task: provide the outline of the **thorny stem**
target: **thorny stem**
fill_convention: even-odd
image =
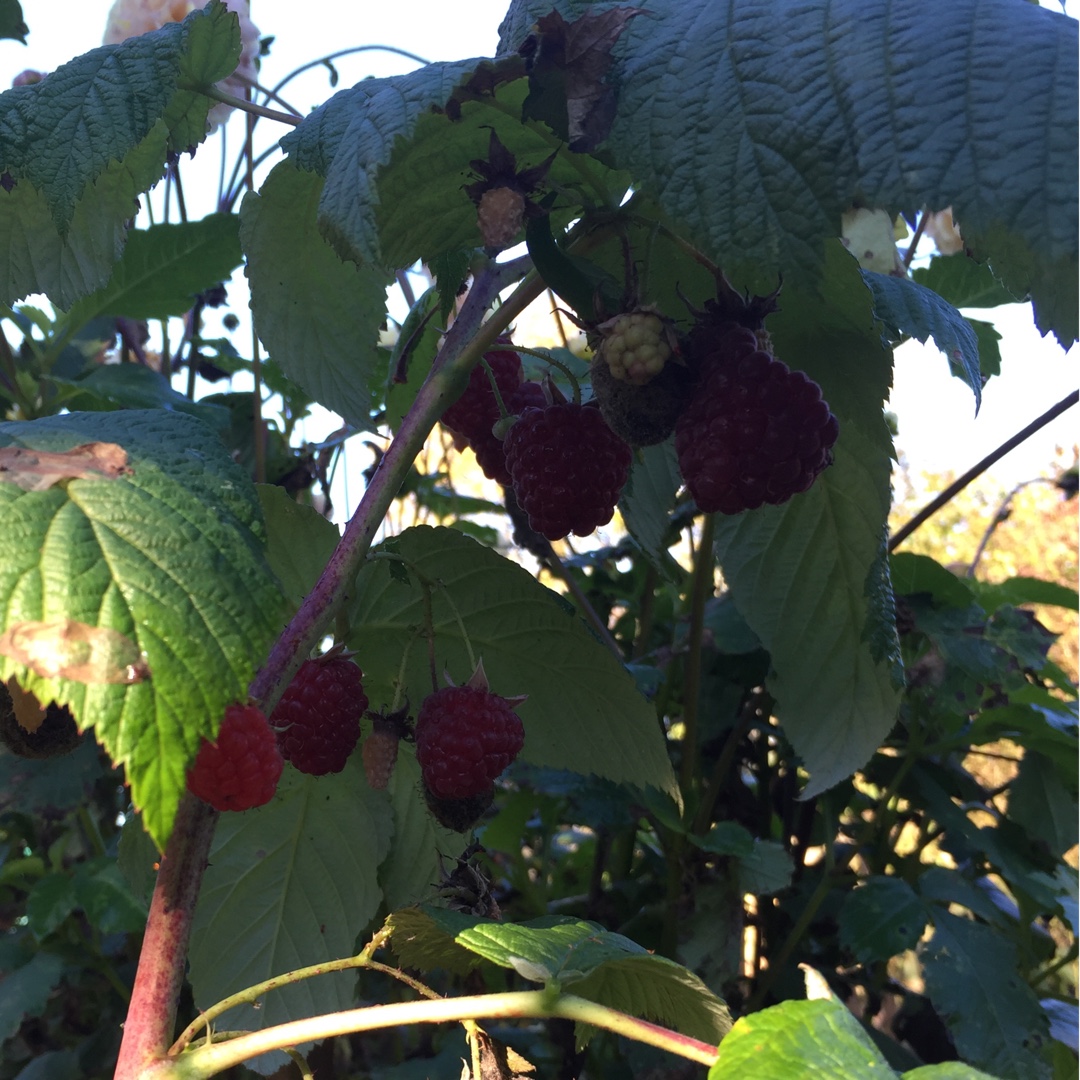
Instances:
[[[228,1042],[198,1046],[177,1059],[158,1062],[145,1075],[145,1080],[202,1080],[266,1052],[338,1035],[420,1023],[439,1023],[491,1019],[526,1019],[563,1018],[605,1029],[710,1067],[719,1057],[714,1046],[573,995],[557,995],[547,989],[443,999],[385,1004],[304,1019],[245,1034]]]
[[[274,645],[267,660],[250,685],[249,693],[269,715],[296,671],[334,617],[417,453],[447,402],[491,343],[543,288],[539,278],[531,273],[484,326],[482,320],[501,290],[519,277],[521,263],[497,265],[489,262],[477,271],[472,287],[434,365],[379,466],[320,579]],[[155,889],[123,1040],[115,1080],[132,1080],[146,1075],[151,1062],[160,1061],[171,1041],[195,903],[212,840],[217,813],[189,794],[183,795]]]
[[[964,488],[998,460],[1080,400],[1080,392],[1074,391],[1068,395],[988,455],[959,478],[892,535],[887,548],[891,553],[918,528],[950,501]]]

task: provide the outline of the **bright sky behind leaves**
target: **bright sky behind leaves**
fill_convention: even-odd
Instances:
[[[1067,358],[1052,338],[1040,339],[1027,306],[971,313],[994,322],[1002,335],[1002,374],[986,387],[981,413],[976,419],[970,389],[948,374],[947,360],[932,347],[911,343],[899,349],[891,408],[899,415],[899,449],[914,471],[963,471],[1076,387],[1075,347]],[[295,68],[334,50],[362,44],[395,46],[432,61],[493,54],[497,40],[497,27],[510,0],[472,0],[458,5],[435,0],[380,4],[365,0],[349,4],[296,4],[294,0],[252,0],[252,17],[263,35],[275,38],[259,80],[273,86]],[[111,0],[23,0],[24,17],[31,28],[27,45],[0,40],[0,88],[26,67],[46,71],[100,44]],[[1079,410],[1072,409],[993,468],[992,477],[1002,487],[1049,471],[1056,447],[1071,448],[1077,440]],[[185,191],[191,217],[213,210],[221,148],[218,136],[202,146],[194,162],[184,166]],[[368,75],[388,75],[411,70],[416,64],[403,57],[371,51],[334,61],[343,88]],[[327,68],[320,65],[293,82],[283,93],[303,113],[332,94]],[[257,150],[287,130],[261,121],[256,134]],[[230,168],[243,134],[239,117],[229,124]],[[1070,0],[1065,10],[1075,17],[1080,0]],[[308,429],[308,438],[322,438],[327,432]],[[236,343],[245,350],[242,333]]]

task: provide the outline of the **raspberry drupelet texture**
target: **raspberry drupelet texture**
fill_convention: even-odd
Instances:
[[[362,686],[362,670],[353,662],[344,656],[329,656],[304,662],[273,711],[270,720],[283,756],[301,772],[318,776],[342,771],[360,736],[360,720],[369,703]]]
[[[753,330],[733,326],[708,343],[708,351],[698,357],[698,382],[675,427],[675,444],[680,471],[701,511],[733,514],[767,504],[780,504],[808,488],[832,459],[831,449],[838,436],[838,424],[821,395],[820,387],[802,372],[794,371],[761,348]]]
[[[662,371],[672,351],[664,321],[655,312],[642,310],[624,313],[599,326],[604,333],[600,353],[614,378],[640,386],[647,384]]]
[[[215,741],[204,741],[187,776],[187,787],[196,796],[220,811],[241,811],[263,805],[273,797],[283,768],[283,760],[272,729],[263,713],[255,706],[235,703],[228,707]]]
[[[416,751],[425,787],[439,800],[471,799],[486,795],[491,789],[495,780],[518,754],[524,743],[524,729],[511,701],[478,686],[445,687],[432,693],[422,702],[415,724]]]
[[[531,528],[552,541],[572,533],[584,537],[612,519],[619,495],[628,478],[632,455],[630,447],[610,429],[597,407],[563,402],[542,408],[526,408],[505,438],[506,461],[517,502],[528,516]]]

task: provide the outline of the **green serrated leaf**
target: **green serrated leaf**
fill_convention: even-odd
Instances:
[[[958,1052],[966,1060],[985,1067],[1004,1080],[1037,1080],[1049,1074],[1036,1048],[1048,1037],[1048,1021],[1036,998],[1017,971],[1016,944],[992,928],[942,911],[934,915],[934,935],[920,949],[925,975],[927,993],[937,1011],[947,1023]]]
[[[506,696],[524,693],[529,697],[518,709],[527,734],[521,760],[674,791],[675,781],[653,709],[639,693],[625,669],[553,593],[520,567],[451,528],[410,527],[393,540],[397,554],[428,581],[439,583],[432,591],[436,672],[448,671],[455,681],[463,682],[471,672],[458,614],[470,638],[475,656],[482,659],[493,690]],[[394,699],[394,681],[403,669],[408,697],[415,705],[431,690],[427,651],[416,632],[424,620],[421,588],[414,580],[406,588],[391,575],[397,560],[372,559],[360,571],[349,613],[352,630],[348,640],[366,674],[365,686],[373,707]]]
[[[148,909],[132,895],[115,862],[110,857],[101,857],[79,867],[74,878],[75,895],[90,924],[103,934],[120,933],[138,933],[145,927]]]
[[[786,888],[791,882],[794,866],[791,856],[778,842],[755,838],[752,852],[738,858],[738,881],[743,892],[759,895],[768,895]]]
[[[631,23],[619,43],[616,76],[619,92],[615,122],[605,147],[618,167],[630,171],[710,256],[734,273],[733,252],[767,279],[821,273],[825,241],[839,233],[841,215],[854,201],[891,212],[951,206],[971,247],[979,236],[999,275],[1009,263],[1022,279],[1017,295],[1033,292],[1043,332],[1052,324],[1067,345],[1076,323],[1077,187],[1077,27],[1075,21],[1034,5],[963,0],[943,10],[931,0],[913,0],[900,11],[886,2],[816,0],[778,16],[769,0],[741,3],[735,12],[665,0]],[[933,42],[919,28],[936,19]],[[527,6],[538,14],[550,7],[546,0]],[[1040,55],[1037,76],[1024,57]],[[709,71],[709,79],[687,78],[688,71]]]
[[[965,253],[961,252],[953,255],[933,257],[928,267],[918,267],[912,270],[912,278],[921,285],[932,290],[955,307],[994,307],[1005,304],[1021,302],[1021,298],[1014,296],[1004,288],[987,264],[977,262]]]
[[[997,583],[982,581],[974,578],[967,581],[980,604],[988,612],[996,611],[1004,605],[1042,604],[1060,607],[1073,611],[1080,605],[1080,597],[1076,589],[1060,583],[1024,576],[1016,576]]]
[[[401,955],[405,963],[415,962],[417,954],[412,951],[418,941],[425,941],[424,956],[439,957],[438,963],[461,963],[454,949],[461,948],[533,981],[558,983],[562,988],[593,1001],[668,1025],[690,1036],[716,1044],[730,1028],[730,1018],[724,1005],[697,977],[674,962],[652,954],[624,936],[612,933],[595,923],[554,916],[519,924],[495,922],[448,910],[427,908],[409,918],[409,956]],[[420,919],[425,917],[442,936],[454,944],[438,944],[438,935],[420,925]],[[401,913],[392,917],[396,943]]]
[[[635,455],[628,482],[619,502],[619,508],[628,531],[654,565],[670,578],[672,574],[671,558],[668,552],[670,516],[675,504],[676,494],[682,483],[672,439],[662,444],[642,449]]]
[[[268,537],[267,560],[282,586],[290,603],[297,607],[313,588],[337,545],[340,536],[338,528],[312,508],[298,503],[278,485],[256,485]]]
[[[1010,788],[1009,801],[1009,816],[1026,829],[1032,838],[1046,844],[1053,854],[1062,856],[1077,843],[1078,836],[1075,770],[1071,789],[1063,779],[1055,762],[1039,753],[1027,749],[1019,767],[1019,775]]]
[[[239,814],[223,814],[218,825],[195,915],[190,956],[190,977],[197,1005],[203,1008],[244,987],[317,961],[352,956],[356,938],[374,914],[382,898],[375,870],[389,848],[393,827],[388,798],[368,787],[356,756],[337,774],[310,778],[288,767],[270,804]],[[258,1007],[246,1004],[224,1015],[223,1026],[253,1029],[353,1006],[355,976],[345,971],[291,984],[268,996]]]
[[[839,915],[840,942],[863,964],[887,959],[917,945],[928,920],[927,907],[903,879],[887,877],[871,877],[846,897]]]
[[[722,855],[745,857],[752,855],[754,844],[754,838],[746,828],[734,822],[725,821],[714,824],[707,835],[701,836],[689,834],[690,841],[702,850]]]
[[[771,1080],[800,1080],[808,1076],[823,1080],[893,1080],[896,1076],[849,1010],[832,998],[805,1001],[788,1001],[739,1019],[720,1047],[719,1059],[709,1072],[707,1080],[741,1080],[749,1076],[767,1076]]]
[[[768,682],[784,729],[811,776],[804,796],[825,790],[864,764],[893,726],[898,707],[900,675],[893,600],[883,542],[890,497],[891,442],[881,412],[890,379],[889,357],[872,326],[868,291],[861,287],[857,264],[835,243],[822,295],[784,287],[782,309],[768,323],[777,356],[794,368],[802,368],[820,384],[841,429],[834,461],[807,491],[784,505],[716,518],[716,554],[736,606],[771,655],[774,673]]]
[[[136,319],[158,319],[185,314],[191,307],[197,294],[212,285],[227,280],[243,259],[239,239],[239,218],[231,214],[213,214],[199,221],[157,225],[130,233],[123,254],[106,286],[75,304],[67,315],[67,324],[77,327],[100,315],[123,316]]]
[[[977,413],[981,402],[982,387],[978,340],[970,323],[950,304],[933,291],[910,279],[863,271],[862,276],[874,296],[874,314],[887,325],[922,342],[932,337],[935,344],[974,392]]]
[[[62,309],[104,285],[122,248],[127,222],[132,218],[136,197],[159,180],[169,151],[182,152],[204,139],[210,98],[180,84],[207,85],[232,73],[240,53],[237,18],[216,0],[204,11],[193,12],[186,20],[112,46],[95,49],[61,66],[40,83],[12,89],[0,96],[0,170],[16,182],[12,190],[0,192],[0,249],[4,254],[0,293],[8,303],[34,291],[45,292]]]
[[[323,185],[321,177],[284,162],[276,166],[258,193],[248,193],[241,207],[241,241],[248,259],[246,271],[251,289],[256,327],[271,356],[288,376],[316,400],[359,429],[371,429],[371,381],[380,364],[377,339],[385,313],[385,290],[391,278],[374,270],[343,261],[320,233],[315,216]]]
[[[29,961],[16,969],[7,971],[3,982],[4,992],[0,997],[0,1042],[9,1039],[18,1031],[24,1017],[40,1015],[44,1010],[50,996],[62,977],[66,966],[62,956],[38,950]]]
[[[941,605],[966,609],[974,602],[973,588],[978,584],[972,579],[962,580],[931,557],[905,552],[890,555],[890,571],[895,591],[898,596],[907,596],[917,593],[928,593]]]
[[[1001,358],[999,344],[1002,336],[991,323],[974,319],[968,319],[978,342],[980,371],[984,379],[1001,374]]]
[[[0,425],[0,444],[61,452],[95,440],[122,446],[132,473],[112,479],[71,479],[42,491],[24,491],[13,483],[0,483],[5,522],[5,558],[0,567],[0,609],[4,630],[25,622],[66,619],[122,635],[149,669],[149,677],[134,683],[84,682],[35,674],[11,657],[0,659],[0,678],[15,677],[42,700],[68,704],[82,727],[91,727],[116,763],[124,765],[134,800],[159,846],[167,839],[188,766],[202,739],[214,736],[228,703],[244,698],[249,680],[280,628],[284,602],[261,550],[263,531],[254,489],[209,428],[190,416],[161,410],[78,414]]]

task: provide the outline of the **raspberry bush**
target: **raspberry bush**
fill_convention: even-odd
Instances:
[[[1037,328],[1067,348],[1077,339],[1077,24],[1064,14],[1006,0],[829,0],[793,5],[513,0],[492,58],[432,63],[374,79],[353,42],[327,41],[332,87],[316,102],[283,70],[260,5],[117,4],[111,24],[150,17],[149,32],[87,52],[45,76],[27,69],[0,99],[0,488],[6,535],[0,558],[0,882],[1,1080],[56,1073],[144,1080],[274,1073],[359,1074],[646,1076],[706,1065],[711,1079],[801,1074],[1050,1077],[1076,1073],[1076,675],[1042,623],[1047,605],[1075,613],[1073,583],[983,573],[1006,512],[984,529],[963,570],[905,548],[913,528],[890,516],[895,448],[886,410],[898,344],[931,341],[978,404],[998,392],[996,331],[971,309],[1026,304]],[[0,11],[0,38],[49,35],[31,4]],[[215,147],[215,191],[197,178]],[[239,138],[201,144],[224,121]],[[1066,469],[1051,490],[1076,495]]]

